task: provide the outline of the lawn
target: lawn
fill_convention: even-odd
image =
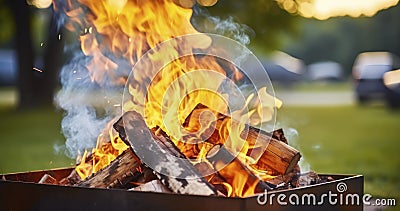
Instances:
[[[301,152],[304,158],[310,165],[312,170],[323,173],[363,174],[365,177],[365,192],[371,194],[375,197],[395,197],[400,201],[400,176],[399,172],[400,164],[399,154],[400,144],[400,111],[394,111],[388,110],[383,106],[378,105],[361,107],[355,106],[331,107],[283,107],[278,113],[278,121],[280,125],[288,131],[288,135],[292,142]],[[291,128],[297,129],[298,136],[293,132]]]
[[[352,81],[348,80],[344,80],[346,81],[330,82],[308,82],[296,83],[291,86],[279,84],[274,83],[273,86],[276,91],[286,91],[307,92],[318,92],[347,91],[352,90],[353,86],[353,85]]]
[[[62,118],[62,113],[58,112],[51,108],[45,109],[18,112],[10,105],[6,106],[4,104],[0,106],[0,154],[0,173],[5,173],[25,171],[54,168],[68,166],[73,164],[74,160],[67,158],[63,152],[57,153],[54,148],[55,144],[59,146],[66,142],[60,131],[60,122]]]
[[[283,127],[291,143],[300,150],[304,158],[310,165],[312,170],[322,173],[355,174],[361,174],[365,176],[365,192],[371,194],[375,197],[395,197],[400,201],[400,176],[399,172],[400,166],[399,152],[400,144],[400,111],[391,111],[382,106],[377,105],[360,107],[354,106],[330,107],[300,107],[290,106],[281,108],[278,113],[278,120],[279,126]],[[0,173],[5,173],[70,166],[74,163],[74,159],[69,159],[62,152],[57,154],[53,145],[60,145],[65,141],[60,131],[60,124],[62,117],[62,113],[51,108],[20,112],[16,112],[10,104],[0,104],[0,129],[1,133],[0,144]],[[294,133],[293,129],[297,130],[298,136]]]

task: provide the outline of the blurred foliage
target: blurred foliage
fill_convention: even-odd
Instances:
[[[32,6],[30,9],[32,10],[32,16],[30,22],[32,29],[32,38],[34,45],[35,54],[41,54],[43,50],[43,47],[41,43],[45,41],[47,34],[49,17],[51,16],[49,9],[38,9]],[[7,5],[7,0],[0,0],[0,28],[3,30],[0,30],[0,47],[5,48],[10,48],[13,46],[12,44],[16,31],[15,24],[13,20],[12,14],[10,10],[9,5]]]
[[[217,4],[211,7],[205,8],[201,8],[201,14],[204,18],[204,10],[208,10],[210,16],[222,18],[221,20],[232,19],[236,22],[245,25],[237,25],[237,33],[246,33],[251,37],[250,47],[267,51],[281,47],[282,41],[282,35],[289,34],[297,34],[298,25],[296,16],[292,15],[285,10],[281,8],[279,4],[275,1],[267,0],[253,0],[249,1],[239,0],[219,0]],[[200,28],[199,31],[211,31],[209,30],[204,30],[204,28]],[[204,24],[196,24],[203,27],[204,27]],[[293,1],[293,2],[302,1],[302,0]]]
[[[249,1],[241,0],[219,0],[213,7],[204,7],[197,5],[194,9],[194,15],[192,21],[199,31],[219,33],[233,38],[249,45],[251,49],[258,53],[263,53],[279,49],[304,60],[306,64],[326,60],[332,60],[341,63],[348,74],[351,70],[351,66],[357,54],[364,51],[390,51],[400,56],[400,5],[383,11],[372,17],[353,18],[349,17],[342,17],[325,20],[308,19],[295,14],[299,5],[303,3],[311,3],[313,0],[253,0]],[[10,12],[5,5],[6,0],[0,0],[0,28],[0,47],[10,47],[10,42],[15,32]],[[42,53],[41,43],[45,37],[43,32],[47,24],[44,18],[46,11],[42,10],[39,14],[37,10],[31,21],[34,30],[33,39],[36,54]]]
[[[11,12],[7,6],[6,4],[6,0],[0,0],[0,28],[3,30],[0,30],[0,46],[8,46],[13,35],[15,31],[15,27],[12,20],[12,16]]]
[[[284,50],[293,55],[302,59],[308,64],[315,62],[327,60],[332,60],[341,63],[347,73],[350,73],[355,57],[361,52],[368,51],[389,51],[400,56],[400,6],[398,5],[395,7],[381,11],[376,15],[372,17],[367,17],[355,18],[345,17],[333,18],[323,21],[312,19],[301,18],[299,22],[302,26],[300,34],[302,35],[296,39],[292,39],[285,44]]]

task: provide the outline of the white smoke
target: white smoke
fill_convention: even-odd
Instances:
[[[299,135],[298,131],[294,128],[290,127],[285,127],[279,123],[278,122],[275,128],[283,128],[284,134],[286,138],[288,141],[289,145],[295,148],[301,152],[301,145],[299,142]],[[309,172],[311,171],[311,167],[306,158],[305,158],[303,154],[300,160],[298,164],[299,164],[301,172]]]
[[[56,151],[64,150],[66,155],[74,159],[85,150],[95,147],[97,138],[108,122],[117,115],[121,115],[121,109],[116,109],[115,104],[120,104],[122,100],[123,87],[115,87],[108,79],[105,73],[104,80],[95,82],[90,78],[90,71],[100,71],[98,70],[88,70],[87,67],[92,58],[84,55],[79,49],[69,46],[67,50],[72,51],[75,55],[61,70],[60,77],[62,88],[56,96],[55,100],[58,107],[65,111],[65,115],[62,121],[62,132],[66,139],[65,145],[53,145]],[[200,22],[193,21],[193,23],[199,31],[213,33],[227,36],[245,45],[250,44],[250,35],[255,33],[250,28],[244,25],[236,23],[233,18],[222,19],[210,16],[207,12],[199,9],[194,9],[194,16],[202,17]],[[113,73],[126,79],[132,68],[130,62],[120,58],[116,58],[111,52],[107,52],[108,48],[101,48],[103,54],[118,66]],[[54,2],[60,10],[59,21],[60,26],[68,22],[68,17],[62,12],[64,8],[71,9],[68,7],[79,8],[81,5],[69,5],[61,0],[54,0]],[[70,25],[76,28],[77,33],[82,33],[82,26],[75,24]],[[85,10],[78,10],[82,11],[81,18],[84,21],[85,15]],[[96,68],[102,68],[97,65]],[[80,47],[78,45],[73,47]]]
[[[66,65],[61,70],[60,76],[62,88],[58,93],[55,100],[58,106],[65,111],[65,115],[61,123],[62,132],[66,139],[65,146],[57,146],[58,149],[65,149],[65,154],[71,158],[75,158],[85,150],[96,146],[97,137],[110,119],[118,114],[118,109],[115,109],[114,105],[121,102],[120,93],[118,96],[118,89],[122,94],[122,87],[116,87],[102,86],[92,81],[85,65],[91,60],[81,53],[76,53],[75,57]],[[107,96],[113,96],[112,98]]]
[[[221,17],[211,16],[206,9],[198,8],[200,7],[195,7],[193,11],[194,11],[192,21],[192,23],[197,30],[204,33],[212,33],[222,35],[228,37],[237,41],[245,45],[250,44],[250,39],[255,33],[251,28],[246,25],[236,22],[233,17],[229,17],[225,19],[219,18]]]

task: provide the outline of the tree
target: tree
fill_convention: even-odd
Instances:
[[[359,53],[367,51],[388,51],[396,54],[400,56],[400,5],[378,12],[374,17],[362,17],[358,18],[342,17],[332,18],[324,21],[302,18],[300,22],[302,27],[300,31],[301,35],[299,39],[290,41],[284,46],[284,50],[293,55],[302,59],[308,64],[315,62],[326,60],[332,60],[341,63],[346,73],[350,74],[354,60]]]
[[[284,36],[297,34],[297,17],[293,15],[281,8],[277,1],[265,0],[253,0],[249,1],[243,0],[220,0],[213,6],[207,8],[211,16],[215,16],[223,18],[233,17],[234,20],[238,23],[247,25],[250,28],[242,27],[243,32],[249,34],[251,38],[250,47],[265,51],[280,48],[284,37]],[[306,0],[290,0],[296,3],[304,1]]]
[[[9,7],[11,10],[16,28],[15,39],[15,44],[18,60],[18,80],[17,84],[19,97],[18,100],[18,107],[22,109],[27,108],[37,103],[34,93],[35,93],[34,80],[31,80],[36,77],[33,68],[34,56],[31,37],[31,27],[30,25],[31,11],[29,7],[25,1],[18,1],[8,0],[7,2]]]
[[[17,107],[20,109],[26,109],[41,106],[47,106],[53,104],[54,91],[57,85],[57,75],[62,62],[63,43],[58,36],[60,30],[57,26],[56,21],[56,17],[53,15],[49,24],[48,39],[46,43],[45,55],[44,56],[44,70],[34,68],[34,63],[35,57],[32,42],[32,29],[31,25],[32,13],[33,8],[26,3],[26,1],[19,1],[7,0],[7,4],[11,11],[16,29],[15,36],[15,46],[17,54],[18,68],[18,79],[17,83],[18,97],[18,103]]]

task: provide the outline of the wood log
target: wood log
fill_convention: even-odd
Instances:
[[[278,128],[280,129],[277,129],[272,132],[272,136],[273,138],[282,142],[286,144],[288,144],[288,142],[285,136],[282,128]]]
[[[240,134],[241,138],[245,140],[248,144],[250,149],[247,155],[252,157],[256,161],[252,166],[257,169],[270,172],[271,175],[281,175],[289,173],[293,171],[301,157],[299,151],[285,143],[286,140],[279,131],[275,133],[274,137],[282,138],[282,142],[273,137],[274,135],[254,127],[246,124],[243,130]],[[215,123],[210,124],[210,128],[213,127],[210,135],[210,129],[205,130],[207,133],[208,140],[205,141],[215,144],[224,144],[225,140],[219,136],[219,132],[224,122],[231,119],[230,117],[214,111],[201,104],[199,104],[186,119],[183,127],[196,127],[192,125],[200,124],[198,122],[202,112],[207,111],[213,112],[216,117]],[[232,125],[239,125],[238,121],[232,119]]]
[[[48,174],[44,174],[42,178],[38,181],[38,184],[51,184],[55,185],[58,184],[58,181],[53,177]]]
[[[137,169],[141,163],[139,159],[133,152],[131,149],[127,149],[107,166],[101,170],[90,176],[80,183],[76,184],[76,186],[85,187],[108,188],[112,188],[116,186],[122,186],[130,181],[126,178],[136,175],[134,174],[138,171]]]
[[[158,180],[153,180],[148,182],[131,189],[128,190],[133,191],[137,191],[152,192],[167,193],[171,193],[171,191],[167,188]]]
[[[129,180],[130,180],[130,182],[121,186],[116,186],[116,188],[128,188],[128,189],[136,187],[154,180],[158,179],[156,175],[154,173],[152,169],[148,168],[145,164],[141,164],[137,169],[139,170],[132,176],[126,179]]]
[[[298,182],[297,186],[300,187],[307,186],[324,183],[331,181],[332,181],[336,180],[330,176],[321,176],[316,173],[312,171],[304,173],[298,175],[299,177],[297,181]]]
[[[153,168],[154,172],[163,184],[175,193],[199,195],[216,195],[217,193],[214,187],[207,182],[196,170],[192,164],[185,158],[184,159],[177,156],[177,152],[171,152],[167,146],[161,146],[160,142],[166,141],[155,138],[156,136],[148,129],[146,124],[141,115],[134,111],[130,111],[123,114],[123,117],[114,124],[114,128],[120,133],[120,136],[124,142],[130,146],[139,157],[147,159],[141,161],[150,167]]]
[[[60,180],[59,183],[61,185],[68,186],[72,186],[81,182],[82,181],[80,177],[75,169],[73,169],[70,174],[66,177]]]
[[[215,145],[209,152],[207,155],[207,160],[213,165],[215,169],[218,173],[225,181],[231,185],[232,189],[231,193],[227,196],[240,197],[244,197],[251,196],[258,193],[262,193],[266,190],[273,190],[267,184],[251,172],[239,159],[234,156],[224,147],[219,145]]]

